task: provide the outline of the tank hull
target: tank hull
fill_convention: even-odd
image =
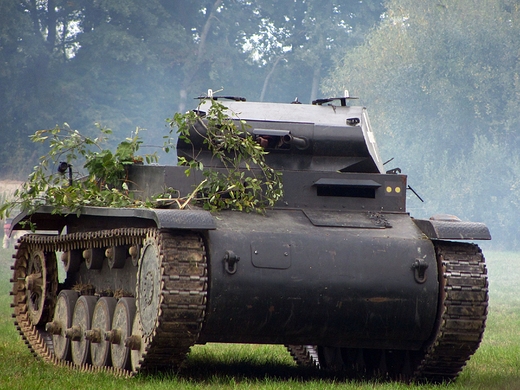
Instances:
[[[481,342],[485,326],[488,299],[485,260],[478,246],[450,240],[491,239],[488,228],[482,223],[463,222],[452,216],[440,215],[428,220],[414,220],[406,211],[407,179],[398,168],[385,172],[364,107],[348,107],[346,98],[340,98],[341,105],[323,105],[336,99],[319,100],[316,106],[234,102],[228,116],[241,125],[246,120],[248,133],[267,153],[266,162],[281,173],[282,196],[260,214],[223,210],[210,213],[202,208],[208,204],[190,202],[210,171],[226,177],[227,165],[214,156],[204,137],[206,111],[215,102],[203,102],[196,112],[200,120],[190,125],[188,138],[180,136],[177,151],[181,157],[199,162],[207,171],[187,170],[185,166],[125,165],[127,190],[138,199],[166,193],[154,209],[83,206],[80,211],[57,213],[50,205],[16,217],[11,226],[20,230],[28,220],[43,232],[20,237],[14,259],[12,285],[14,316],[18,330],[33,353],[54,364],[127,376],[144,371],[180,369],[192,345],[210,342],[285,344],[298,364],[318,366],[350,378],[440,382],[454,380]],[[257,166],[244,162],[239,176],[245,180],[263,175]],[[67,277],[58,281],[59,258]],[[233,198],[233,191],[218,191],[218,196]]]
[[[419,349],[430,336],[435,322],[439,292],[435,254],[431,241],[426,238],[406,214],[384,215],[392,228],[365,228],[315,227],[302,210],[278,210],[264,215],[251,215],[245,219],[240,213],[228,213],[217,221],[218,228],[207,233],[210,278],[207,313],[200,341],[258,343],[331,345],[345,347],[368,348]],[[418,258],[423,259],[428,266],[426,279],[420,284],[415,280],[412,265]],[[232,275],[226,268],[225,256],[230,251],[240,258]]]

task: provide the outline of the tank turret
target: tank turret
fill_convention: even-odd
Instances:
[[[329,104],[313,105],[269,103],[252,103],[241,101],[225,101],[230,117],[247,122],[246,130],[268,151],[267,161],[273,168],[283,170],[313,170],[370,173],[380,173],[384,172],[366,110],[364,107],[337,106]],[[191,128],[190,144],[180,140],[177,148],[179,155],[192,158],[193,149],[198,152],[197,158],[209,167],[217,163],[203,142],[205,130],[201,125]],[[211,102],[207,100],[203,102],[196,112],[203,118]]]

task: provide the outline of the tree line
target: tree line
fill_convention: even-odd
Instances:
[[[519,66],[519,6],[512,0],[455,1],[401,0],[321,0],[204,0],[193,2],[158,0],[96,0],[0,0],[0,171],[4,177],[25,178],[44,151],[31,144],[28,137],[37,130],[65,123],[86,133],[94,131],[97,122],[126,138],[138,127],[144,128],[144,145],[160,146],[167,130],[165,119],[192,107],[196,97],[210,88],[256,101],[309,102],[315,98],[342,94],[346,88],[368,108],[382,154],[389,169],[399,166],[409,177],[409,182],[425,201],[409,196],[410,212],[420,218],[441,212],[456,214],[463,219],[486,222],[491,228],[494,246],[519,249],[517,213],[519,203],[520,167],[518,160],[520,87]]]
[[[422,203],[414,196],[410,196],[409,205],[415,216],[427,217],[440,212],[455,214],[463,219],[484,222],[489,225],[495,246],[518,249],[520,227],[517,217],[520,204],[520,167],[518,153],[520,149],[520,44],[520,6],[516,1],[500,0],[487,0],[476,2],[469,0],[432,2],[425,0],[392,0],[387,2],[383,19],[358,47],[347,52],[324,83],[323,92],[333,94],[347,85],[360,94],[372,113],[372,120],[383,155],[387,159],[395,157],[391,164],[399,165],[409,176],[409,182],[427,202]]]
[[[163,0],[106,0],[93,2],[88,0],[0,0],[0,146],[0,172],[6,175],[28,173],[42,152],[28,142],[28,136],[38,130],[67,122],[71,127],[87,131],[93,130],[95,121],[127,136],[137,127],[145,128],[146,144],[161,145],[165,127],[165,119],[193,107],[194,98],[211,88],[215,90],[224,88],[224,94],[245,96],[248,100],[291,101],[296,97],[307,102],[318,95],[321,81],[334,65],[334,58],[344,48],[360,43],[364,34],[376,23],[384,7],[377,1],[292,1],[203,0],[194,2]]]

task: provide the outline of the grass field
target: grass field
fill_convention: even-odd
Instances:
[[[486,252],[490,283],[490,307],[485,337],[478,351],[471,359],[459,378],[454,383],[445,385],[424,385],[420,386],[397,383],[359,382],[345,382],[315,371],[297,368],[283,346],[245,345],[224,345],[216,344],[194,347],[182,375],[173,373],[124,379],[102,374],[80,373],[64,368],[57,368],[33,358],[17,333],[11,315],[9,289],[11,252],[0,248],[0,389],[141,389],[258,389],[462,389],[520,389],[520,268],[520,253],[500,252]]]

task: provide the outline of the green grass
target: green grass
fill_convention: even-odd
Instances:
[[[169,373],[125,379],[103,374],[83,373],[64,368],[58,368],[34,359],[16,332],[11,315],[9,289],[11,251],[0,249],[0,389],[141,389],[253,389],[379,389],[383,390],[418,389],[520,389],[520,271],[517,266],[520,254],[504,252],[486,252],[490,283],[490,307],[486,331],[483,343],[456,381],[447,385],[408,385],[400,383],[346,382],[315,371],[297,368],[283,346],[249,345],[232,345],[212,344],[194,347],[188,359],[186,369],[180,374]]]

